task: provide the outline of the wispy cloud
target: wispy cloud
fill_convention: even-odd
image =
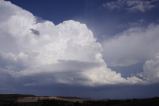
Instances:
[[[125,9],[130,11],[134,11],[145,12],[149,10],[150,10],[155,7],[155,4],[156,0],[114,0],[116,1],[111,1],[103,4],[103,7],[114,10],[117,9]]]

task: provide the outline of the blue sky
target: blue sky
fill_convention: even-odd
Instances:
[[[158,2],[154,0],[153,5],[155,5],[156,6],[152,8],[144,11],[144,12],[137,9],[133,10],[126,9],[125,7],[120,7],[120,9],[109,9],[111,8],[105,6],[105,4],[115,1],[114,2],[117,0],[82,0],[78,1],[70,0],[66,1],[60,0],[55,0],[35,1],[31,0],[27,1],[21,0],[22,1],[16,0],[10,0],[14,3],[30,11],[31,12],[35,15],[43,19],[51,20],[52,21],[56,24],[58,24],[66,20],[76,20],[87,24],[89,27],[95,34],[98,38],[100,40],[104,39],[110,36],[112,36],[126,29],[132,25],[137,23],[140,25],[146,25],[150,23],[154,23],[158,22],[159,15],[158,14],[159,9],[158,7],[159,3]]]
[[[158,88],[159,78],[159,17],[158,13],[159,9],[159,2],[156,0],[75,0],[39,0],[6,0],[8,1],[0,0],[0,14],[1,12],[0,21],[0,71],[1,76],[0,79],[1,93],[26,93],[40,95],[53,95],[76,96],[95,98],[144,98],[148,97],[159,96]]]

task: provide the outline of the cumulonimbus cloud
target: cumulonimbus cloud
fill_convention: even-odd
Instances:
[[[137,61],[137,57],[128,60],[123,57],[128,55],[122,52],[128,49],[128,53],[133,54],[137,50],[136,45],[140,45],[142,48],[145,43],[141,42],[144,37],[150,43],[148,39],[151,38],[151,39],[155,38],[157,32],[152,31],[152,32],[148,30],[145,36],[141,35],[142,36],[137,36],[137,35],[141,33],[140,31],[136,32],[136,36],[132,36],[123,35],[118,38],[113,38],[113,40],[104,42],[102,47],[100,43],[96,41],[96,39],[93,34],[91,30],[84,24],[73,20],[65,21],[57,25],[50,21],[44,20],[39,22],[36,17],[30,12],[19,7],[15,5],[10,2],[1,0],[0,3],[0,13],[4,15],[0,15],[0,72],[5,76],[2,81],[5,82],[10,81],[10,79],[14,79],[15,83],[19,82],[23,84],[28,86],[38,84],[47,84],[58,83],[71,84],[92,85],[121,84],[131,84],[144,83],[144,80],[137,77],[133,76],[127,78],[123,78],[120,73],[114,71],[107,67],[107,65],[104,61],[102,51],[104,46],[104,57],[106,57],[108,61],[108,65],[110,63],[114,65],[120,63],[125,65],[127,61],[129,65]],[[129,50],[125,44],[130,45],[128,46],[133,47]],[[143,73],[140,77],[146,78]],[[151,29],[156,31],[156,27]],[[154,34],[150,38],[149,34]],[[141,55],[143,51],[138,51]],[[147,57],[147,53],[143,56]],[[119,61],[124,58],[126,60]],[[132,37],[133,41],[130,40]],[[134,34],[134,32],[129,32],[132,33]],[[150,51],[148,54],[151,54]],[[34,80],[27,80],[32,79]],[[153,40],[156,41],[156,39]],[[132,42],[135,41],[135,43]]]
[[[33,77],[37,82],[42,83],[54,83],[77,84],[92,85],[124,83],[131,81],[134,83],[138,82],[138,78],[129,78],[129,80],[123,78],[120,73],[116,73],[116,72],[109,69],[104,61],[101,53],[102,49],[101,44],[97,42],[91,30],[84,24],[72,20],[68,21],[55,25],[53,22],[44,20],[39,22],[34,15],[27,11],[15,5],[10,2],[4,1],[0,1],[0,13],[4,15],[0,15],[0,49],[1,47],[0,55],[0,59],[1,71],[6,73],[12,77],[16,79],[24,79],[28,77]],[[41,81],[37,76],[42,74],[44,78]],[[27,80],[23,82],[28,83]],[[33,84],[35,82],[28,82]]]

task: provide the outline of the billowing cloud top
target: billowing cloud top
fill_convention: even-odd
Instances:
[[[145,63],[145,73],[140,75],[143,79],[133,76],[127,78],[123,78],[120,73],[118,73],[108,68],[103,58],[102,51],[103,49],[100,43],[96,41],[96,39],[90,29],[88,29],[86,25],[72,20],[66,21],[57,25],[50,21],[43,20],[39,22],[36,17],[30,12],[19,7],[15,5],[10,2],[0,0],[0,13],[4,15],[0,15],[0,71],[0,79],[0,85],[5,85],[5,82],[12,80],[13,83],[19,83],[24,85],[31,86],[39,84],[51,84],[55,83],[70,84],[77,84],[93,86],[97,85],[116,84],[136,84],[145,82],[144,78],[148,75],[149,71],[151,67],[155,66],[156,59]],[[116,41],[112,41],[108,44],[104,43],[105,50],[113,49],[110,45],[116,44]],[[119,40],[125,41],[126,37],[122,38],[117,39],[117,45]],[[33,80],[27,80],[31,78]],[[157,70],[156,68],[153,70]]]

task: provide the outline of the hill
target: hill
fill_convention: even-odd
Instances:
[[[58,106],[159,106],[159,99],[158,97],[154,98],[144,99],[137,99],[119,100],[96,100],[86,99],[75,97],[71,97],[53,96],[38,96],[30,95],[12,94],[0,94],[0,106],[55,106],[53,105]]]

